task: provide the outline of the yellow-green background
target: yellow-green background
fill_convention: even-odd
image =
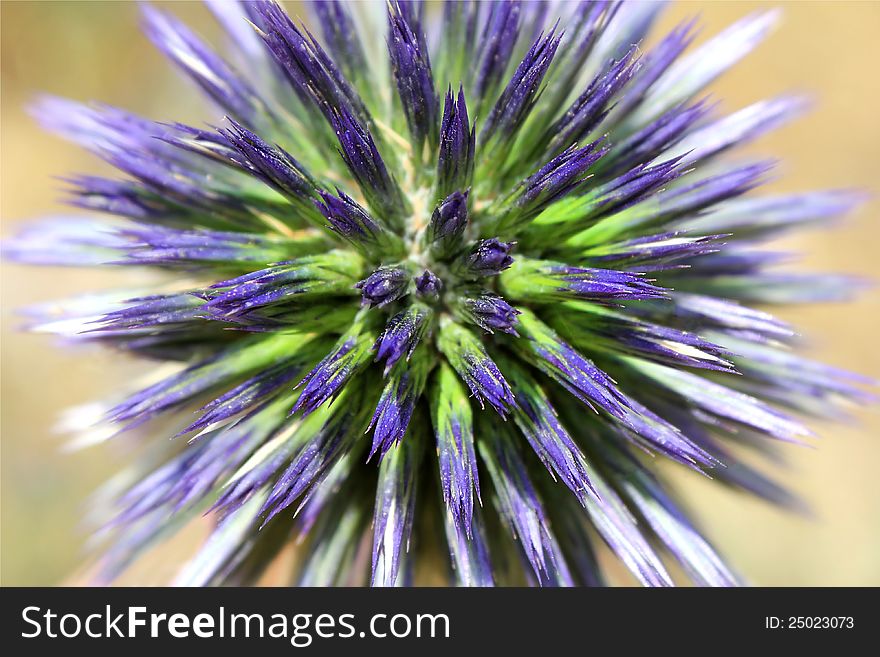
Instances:
[[[18,333],[15,307],[119,283],[135,273],[2,266],[2,582],[6,585],[58,583],[71,580],[83,558],[82,519],[86,495],[125,459],[125,450],[116,445],[67,455],[59,452],[61,440],[51,429],[61,409],[112,393],[144,366],[91,349],[61,350],[48,337]],[[41,89],[81,100],[100,99],[158,119],[198,122],[210,118],[191,91],[138,31],[137,7],[134,3],[2,2],[2,234],[9,235],[20,221],[61,210],[57,176],[70,172],[100,172],[106,168],[79,149],[41,132],[22,110],[28,99]],[[880,57],[880,4],[867,2],[781,3],[786,13],[780,29],[759,49],[714,85],[715,96],[730,110],[784,90],[809,91],[817,97],[816,109],[808,116],[762,140],[749,151],[782,158],[776,190],[791,191],[822,187],[859,187],[876,190],[880,175],[880,77],[875,69]],[[816,449],[790,448],[791,469],[781,478],[804,495],[816,512],[813,520],[790,516],[740,495],[718,492],[710,482],[685,474],[681,482],[713,539],[753,583],[771,585],[880,585],[880,424],[876,408],[858,412],[860,423],[847,426],[815,425],[822,437]],[[855,303],[786,310],[780,314],[803,329],[817,358],[873,376],[880,375],[877,335],[880,304],[876,290]],[[880,279],[880,204],[867,204],[845,225],[828,232],[812,232],[787,241],[808,253],[804,264],[820,269],[863,274]],[[698,13],[704,27],[700,40],[765,3],[697,2],[672,5],[662,20],[659,31]],[[174,572],[189,542],[203,531],[197,527],[171,547],[154,555],[125,582],[162,583]],[[217,36],[217,28],[201,5],[179,2],[170,7],[207,36]]]

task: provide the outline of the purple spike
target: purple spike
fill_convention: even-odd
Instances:
[[[301,536],[305,536],[309,534],[325,509],[332,507],[332,503],[341,488],[350,478],[355,468],[360,465],[358,454],[359,450],[356,443],[349,451],[341,455],[330,468],[325,469],[303,494],[294,514],[297,520],[297,527]]]
[[[251,173],[254,169],[249,164],[246,157],[234,146],[222,130],[196,128],[182,123],[165,123],[168,129],[165,134],[157,136],[160,140],[179,149],[186,151],[215,162]]]
[[[669,276],[674,277],[672,281],[684,279],[694,279],[698,277],[709,278],[724,276],[736,276],[759,275],[765,270],[792,261],[794,253],[788,252],[766,251],[757,251],[752,244],[739,244],[727,247],[721,252],[712,253],[707,257],[696,260],[683,267],[679,267],[677,271],[670,272]]]
[[[408,361],[425,331],[431,314],[428,308],[419,304],[415,304],[391,318],[375,345],[376,355],[376,361],[386,360],[384,373],[386,377],[394,365],[405,355]]]
[[[572,294],[578,298],[594,300],[623,299],[639,300],[662,299],[667,297],[666,290],[647,282],[641,274],[607,269],[590,269],[561,265],[548,268],[548,274],[561,283],[557,291]]]
[[[440,256],[451,254],[460,248],[464,232],[468,224],[468,191],[463,192],[455,191],[440,202],[433,212],[426,233],[426,239]]]
[[[179,499],[174,510],[178,510],[208,495],[224,477],[232,474],[248,457],[275,427],[276,416],[271,412],[262,413],[263,408],[259,408],[239,422],[219,432],[202,437],[193,445],[201,448],[196,450],[195,458],[189,461],[187,469],[175,480],[172,494]]]
[[[416,289],[416,294],[420,297],[430,301],[437,301],[443,288],[443,282],[432,272],[426,269],[422,274],[414,278]]]
[[[520,31],[521,3],[517,0],[492,3],[480,41],[480,48],[474,83],[474,95],[482,106],[491,100],[490,96],[500,83],[514,49]]]
[[[696,335],[668,327],[642,322],[634,322],[631,331],[622,328],[618,337],[623,347],[638,352],[642,355],[661,360],[667,360],[683,366],[730,372],[734,370],[734,366],[722,358],[729,353],[724,349]]]
[[[110,164],[137,179],[138,183],[114,181],[92,176],[79,176],[68,180],[75,185],[73,204],[82,207],[117,213],[137,218],[147,218],[160,223],[184,220],[191,224],[193,215],[199,215],[200,221],[231,223],[254,222],[256,218],[252,208],[260,205],[287,219],[290,205],[252,199],[248,204],[241,196],[241,187],[216,171],[216,163],[201,157],[197,159],[177,144],[203,132],[185,126],[156,123],[108,106],[87,107],[71,101],[44,96],[31,108],[39,121],[49,129],[84,145]]]
[[[587,498],[587,510],[593,525],[611,549],[644,586],[674,586],[673,582],[662,563],[641,531],[631,511],[611,486],[597,474],[593,474],[592,481],[601,502],[596,502],[591,498]]]
[[[523,312],[520,322],[520,329],[524,334],[525,340],[518,340],[515,344],[529,359],[538,358],[535,365],[556,381],[584,403],[595,410],[594,403],[613,417],[621,420],[625,418],[627,413],[625,397],[618,391],[614,381],[610,377],[568,344],[561,340],[557,334],[544,325],[529,312]]]
[[[789,339],[795,334],[790,326],[766,312],[743,306],[734,301],[702,295],[675,292],[672,296],[675,303],[675,313],[691,322],[695,320],[702,324],[716,327],[742,334],[760,335],[775,339]]]
[[[287,261],[231,279],[214,283],[205,294],[207,301],[204,308],[216,317],[228,319],[242,316],[255,309],[289,300],[299,295],[324,293],[347,294],[349,289],[346,280],[337,281],[335,273],[325,271],[310,258],[303,258],[298,260]]]
[[[392,376],[386,385],[367,429],[373,431],[373,439],[368,459],[378,452],[380,461],[384,459],[389,450],[403,439],[409,427],[413,411],[424,387],[424,374],[421,366],[405,369]]]
[[[347,240],[356,245],[376,244],[384,235],[384,230],[356,201],[337,188],[337,196],[322,190],[318,191],[323,202],[316,202],[318,209],[328,219],[332,230]]]
[[[439,103],[434,87],[429,56],[421,24],[415,16],[408,16],[411,12],[403,11],[399,2],[388,2],[388,16],[390,32],[388,46],[393,74],[406,118],[410,134],[414,140],[413,151],[418,159],[426,139],[432,144],[436,143]]]
[[[761,101],[704,126],[694,130],[678,143],[668,154],[672,156],[683,156],[685,161],[689,164],[709,159],[733,147],[740,146],[780,126],[805,112],[809,104],[805,98],[794,96],[784,96]]]
[[[294,200],[312,197],[316,191],[314,182],[299,162],[279,147],[273,148],[254,133],[230,119],[231,128],[219,131],[245,159],[249,170],[269,185]]]
[[[51,95],[41,95],[28,109],[44,129],[77,143],[99,155],[109,152],[125,153],[131,151],[150,154],[157,157],[165,156],[176,162],[180,162],[180,151],[169,147],[157,138],[169,132],[172,128],[108,105],[87,105]]]
[[[694,367],[722,371],[734,371],[733,365],[725,359],[730,355],[730,351],[696,334],[648,321],[641,320],[626,312],[610,310],[579,303],[573,306],[566,305],[550,312],[551,322],[578,344],[627,353],[634,353],[642,357],[685,367]]]
[[[310,7],[314,12],[326,44],[335,61],[343,68],[346,75],[353,80],[368,74],[369,70],[361,41],[358,35],[357,29],[346,2],[339,0],[318,0],[309,3]]]
[[[566,34],[554,76],[548,83],[548,92],[544,97],[548,109],[555,115],[568,97],[578,81],[599,38],[622,4],[614,0],[597,0],[593,2],[582,2],[576,4],[574,11],[565,24]],[[540,3],[545,6],[551,3]]]
[[[599,126],[608,113],[608,105],[615,96],[632,78],[639,67],[639,62],[634,56],[637,48],[633,47],[626,55],[617,61],[612,61],[606,70],[594,79],[563,115],[547,132],[549,142],[548,153],[556,153],[572,144],[589,137]]]
[[[579,149],[573,146],[552,159],[522,183],[523,193],[518,203],[522,205],[533,201],[540,196],[546,197],[546,204],[564,194],[577,184],[582,181],[581,177],[592,164],[605,154],[606,149],[596,150],[600,140]]]
[[[262,405],[265,400],[276,392],[300,372],[301,363],[297,361],[288,361],[260,372],[205,404],[200,410],[202,414],[200,418],[178,433],[178,435],[201,431],[215,424],[226,420],[246,411],[252,411]]]
[[[516,402],[509,385],[495,363],[489,355],[480,340],[470,331],[453,322],[449,321],[441,325],[438,338],[438,347],[480,404],[483,409],[486,401],[504,418],[509,408]]]
[[[508,408],[513,406],[515,402],[514,395],[502,374],[495,363],[489,358],[470,353],[464,356],[464,368],[459,373],[482,407],[486,401],[504,418]]]
[[[514,420],[533,449],[546,468],[560,478],[585,507],[588,494],[596,496],[587,471],[587,462],[581,450],[574,442],[558,418],[557,412],[539,386],[522,371],[517,369],[511,376],[512,385],[517,401],[517,406],[513,414]]]
[[[270,454],[256,463],[253,468],[246,470],[236,478],[229,482],[210,510],[220,510],[227,514],[240,508],[253,497],[255,493],[266,486],[277,477],[279,472],[290,459],[297,447],[296,440],[286,440],[274,446]]]
[[[842,274],[826,273],[815,274],[802,272],[759,272],[753,274],[734,276],[723,276],[709,279],[701,285],[701,291],[754,304],[783,304],[837,302],[852,300],[856,295],[873,284],[865,277]],[[680,287],[685,290],[688,286],[687,279],[681,279]]]
[[[631,135],[617,143],[610,156],[613,160],[612,172],[621,172],[644,162],[650,162],[658,157],[668,158],[671,148],[678,144],[686,134],[694,129],[713,109],[712,105],[705,99],[690,105],[680,105],[669,110]],[[677,162],[685,158],[690,162],[690,154],[674,158]],[[676,152],[682,152],[676,148]]]
[[[513,76],[489,113],[480,135],[481,144],[489,143],[495,135],[499,134],[504,141],[509,140],[523,124],[537,99],[542,82],[563,36],[555,36],[555,26],[547,36],[539,36],[515,71]]]
[[[627,117],[643,100],[648,90],[667,70],[670,66],[692,42],[696,35],[694,28],[697,22],[695,18],[681,23],[668,34],[650,51],[642,59],[642,66],[630,85],[627,92],[621,99],[616,108],[616,116]]]
[[[107,152],[103,154],[104,159],[115,167],[133,177],[143,184],[143,190],[149,198],[147,202],[166,210],[156,215],[167,219],[167,214],[185,216],[194,214],[228,220],[238,224],[245,222],[257,222],[255,215],[236,188],[215,187],[209,175],[188,167],[184,168],[146,154],[136,152]],[[135,188],[128,186],[129,194]],[[142,192],[135,191],[135,197]]]
[[[421,444],[411,441],[400,445],[382,462],[377,485],[373,533],[371,586],[385,586],[406,585],[406,579],[401,570],[401,551],[408,551],[413,524],[421,449]]]
[[[103,155],[109,163],[142,182],[150,189],[161,194],[166,194],[182,204],[198,204],[204,200],[210,202],[210,190],[202,190],[197,185],[201,182],[195,172],[185,171],[171,167],[166,163],[144,154],[107,152]]]
[[[611,379],[591,362],[563,342],[547,347],[534,345],[533,349],[542,362],[539,366],[544,369],[571,393],[592,408],[593,402],[613,416],[622,417],[625,413],[621,397]]]
[[[516,242],[501,242],[497,237],[478,241],[469,254],[460,259],[460,268],[464,275],[477,278],[497,275],[511,266],[514,260],[510,253]]]
[[[591,219],[613,214],[648,199],[684,173],[680,166],[680,158],[674,158],[652,166],[639,165],[598,188],[595,193],[598,207],[594,214],[590,214]]]
[[[362,121],[369,123],[369,115],[361,100],[346,81],[331,59],[312,36],[299,29],[276,1],[260,1],[255,7],[260,19],[260,34],[274,58],[287,77],[299,97],[307,107],[318,109],[332,124],[334,111],[352,112]]]
[[[466,318],[473,322],[489,333],[494,333],[495,329],[518,337],[515,328],[520,311],[509,304],[501,297],[490,293],[483,293],[475,298],[463,298],[462,303],[462,311]]]
[[[125,423],[127,428],[135,426],[162,412],[188,401],[200,394],[249,372],[264,365],[258,356],[244,361],[241,355],[249,349],[259,351],[261,347],[261,339],[236,343],[225,351],[203,360],[132,395],[111,409],[107,414],[108,420],[118,423]]]
[[[494,484],[497,508],[505,522],[517,538],[525,556],[541,585],[554,584],[554,577],[562,580],[555,583],[567,586],[574,585],[549,523],[542,503],[529,477],[525,464],[521,459],[508,432],[490,431],[483,435],[478,448]]]
[[[840,409],[840,399],[855,404],[869,404],[878,402],[877,396],[861,389],[858,385],[875,386],[879,383],[867,377],[857,375],[804,358],[791,351],[764,344],[756,344],[752,341],[720,335],[716,338],[736,355],[732,358],[741,372],[750,378],[741,383],[742,389],[805,412],[833,419],[846,417],[846,408]]]
[[[127,240],[120,236],[111,224],[77,216],[69,216],[50,219],[27,225],[15,237],[2,240],[2,257],[11,261],[28,264],[58,266],[89,266],[105,264],[118,258],[120,254],[125,252],[129,245]]]
[[[223,109],[252,124],[263,119],[267,109],[250,85],[245,80],[183,24],[169,14],[147,5],[141,5],[145,32],[154,44],[192,79],[211,98]]]
[[[688,184],[683,184],[657,195],[662,216],[669,218],[682,216],[687,213],[693,213],[709,206],[746,193],[764,182],[764,176],[773,166],[773,162],[762,162],[741,167]]]
[[[515,193],[515,200],[514,204],[506,203],[505,209],[496,221],[496,232],[516,232],[525,226],[546,207],[579,187],[589,176],[589,169],[611,149],[607,146],[596,148],[602,140],[598,140],[582,148],[570,147],[541,167],[538,171],[521,182]]]
[[[127,228],[119,231],[120,236],[128,239],[125,258],[116,262],[123,264],[134,264],[193,265],[218,262],[263,263],[276,261],[281,257],[294,255],[300,248],[293,242],[287,244],[258,234],[204,230],[187,231],[146,225],[142,227]],[[315,245],[311,242],[306,250],[310,252]]]
[[[339,151],[363,193],[370,208],[393,227],[399,227],[405,204],[402,194],[393,176],[389,173],[369,131],[365,128],[344,108],[337,108],[331,114],[329,118],[339,142]]]
[[[266,514],[264,525],[304,495],[308,497],[314,488],[339,460],[344,455],[352,449],[360,433],[361,427],[358,423],[358,408],[347,405],[333,414],[314,436],[309,436],[295,454],[289,465],[276,480],[268,497],[263,505],[262,512]],[[297,511],[302,508],[307,499],[303,499]],[[296,443],[296,435],[290,441]]]
[[[719,461],[684,434],[681,430],[633,399],[624,397],[627,408],[625,421],[627,426],[615,428],[617,433],[652,452],[660,453],[677,462],[702,472],[702,468],[712,468],[714,472],[721,465]]]
[[[108,523],[108,527],[120,528],[133,524],[151,512],[161,508],[164,512],[167,507],[176,508],[182,494],[188,493],[179,487],[179,482],[190,474],[191,463],[198,459],[204,447],[200,445],[179,455],[144,477],[119,496],[116,501],[117,513]]]
[[[296,388],[302,388],[300,395],[290,412],[291,416],[302,408],[304,416],[311,414],[327,401],[336,397],[350,378],[354,375],[363,363],[357,338],[346,338],[336,345],[326,357],[297,384]]]
[[[755,429],[767,435],[787,442],[802,443],[802,439],[814,434],[798,421],[755,398],[693,373],[626,356],[626,362],[652,382],[669,390],[696,407],[713,416],[730,420]]]
[[[457,102],[450,89],[446,94],[440,133],[436,188],[438,198],[445,199],[457,191],[470,189],[474,167],[475,131],[470,126],[463,88],[459,88]]]
[[[455,376],[444,364],[432,393],[436,396],[432,401],[432,421],[437,444],[437,452],[444,503],[454,526],[468,537],[474,537],[474,496],[480,500],[479,477],[474,449],[474,440],[471,409],[469,404],[460,404],[464,392]],[[454,394],[444,386],[454,387]]]
[[[362,304],[371,307],[382,307],[405,296],[408,292],[410,277],[409,271],[401,267],[383,267],[376,270],[365,279],[357,283],[355,287],[361,290],[362,296]]]
[[[731,200],[697,216],[681,218],[673,227],[677,229],[691,230],[701,234],[717,232],[722,233],[734,233],[738,237],[765,236],[813,223],[826,222],[847,214],[867,200],[867,194],[854,190],[827,190],[822,191],[776,196],[748,197]]]
[[[115,180],[93,176],[71,176],[64,180],[72,185],[72,189],[68,190],[70,197],[65,199],[68,204],[82,209],[118,215],[124,217],[158,222],[159,217],[166,217],[176,209],[178,214],[186,216],[187,210],[174,208],[174,205],[160,198],[150,198],[150,194],[143,186],[136,182]]]
[[[456,580],[458,586],[479,587],[490,587],[495,585],[492,564],[488,550],[484,527],[477,512],[474,519],[474,528],[469,535],[454,520],[453,514],[447,513],[445,519],[446,540],[449,548]]]
[[[171,295],[158,295],[128,300],[126,303],[131,304],[121,309],[107,313],[98,322],[102,326],[95,331],[133,329],[151,327],[159,325],[192,321],[198,318],[201,308],[204,303],[201,299],[189,294],[173,294]]]

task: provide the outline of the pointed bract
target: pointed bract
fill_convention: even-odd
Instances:
[[[805,505],[752,462],[781,463],[780,448],[813,437],[797,415],[837,420],[876,400],[876,382],[802,357],[794,328],[752,305],[844,300],[866,286],[858,277],[780,269],[793,255],[764,246],[783,231],[832,222],[866,200],[856,189],[753,196],[774,163],[728,160],[729,152],[781,126],[808,106],[800,96],[783,95],[724,113],[706,86],[757,45],[775,24],[778,11],[755,13],[689,50],[699,30],[694,18],[651,40],[663,3],[604,0],[577,3],[447,0],[440,11],[418,0],[308,2],[318,38],[274,1],[206,1],[225,37],[218,52],[166,11],[143,6],[146,35],[220,112],[194,125],[177,122],[164,95],[162,123],[113,107],[41,96],[29,108],[41,126],[88,149],[118,174],[64,177],[66,201],[85,213],[58,216],[26,227],[2,244],[3,256],[20,263],[126,269],[133,287],[38,304],[24,312],[25,327],[73,346],[99,345],[152,362],[145,377],[109,400],[66,412],[58,428],[73,433],[69,450],[102,443],[135,426],[146,428],[131,465],[85,508],[102,550],[90,581],[107,585],[145,552],[204,513],[207,539],[173,579],[178,585],[247,586],[268,581],[309,586],[412,586],[448,550],[447,576],[458,585],[603,585],[613,555],[645,586],[673,585],[658,548],[682,566],[675,572],[699,585],[731,586],[742,582],[691,521],[653,456],[666,458],[714,482],[805,514]],[[296,570],[277,568],[295,551]]]

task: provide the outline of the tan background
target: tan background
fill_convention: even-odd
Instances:
[[[50,430],[62,408],[102,397],[143,367],[97,351],[63,351],[45,337],[16,332],[15,307],[123,282],[127,273],[37,269],[2,265],[2,582],[6,585],[59,583],[81,564],[84,535],[81,523],[86,495],[126,457],[119,445],[67,455],[59,453],[60,438]],[[64,210],[57,200],[60,184],[51,177],[71,172],[100,172],[105,168],[81,150],[40,132],[21,108],[40,89],[82,100],[97,99],[126,107],[157,119],[207,120],[196,98],[137,30],[137,7],[132,3],[71,3],[2,2],[2,233],[7,236],[21,220]],[[716,96],[730,110],[789,89],[812,91],[819,101],[811,115],[761,141],[751,152],[783,158],[776,190],[792,191],[823,187],[859,187],[876,190],[880,172],[880,80],[875,67],[880,58],[880,4],[866,2],[786,3],[782,27],[767,43],[714,86]],[[682,483],[717,544],[754,583],[770,585],[880,585],[880,423],[876,408],[861,412],[859,425],[815,427],[823,437],[816,450],[790,448],[791,468],[783,479],[806,497],[816,512],[815,520],[792,517],[744,497],[717,491],[710,482],[684,474]],[[877,290],[855,303],[784,311],[811,338],[816,357],[876,377],[880,372],[876,335],[880,305]],[[815,268],[880,277],[878,202],[863,207],[848,224],[830,232],[811,232],[792,241],[809,254],[804,263]],[[687,16],[701,15],[704,37],[766,3],[695,2],[673,5],[662,20],[661,31]],[[177,550],[153,556],[133,581],[161,583],[175,570]],[[217,30],[203,7],[180,2],[173,9],[208,37]]]

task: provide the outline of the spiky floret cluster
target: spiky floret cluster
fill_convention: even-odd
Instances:
[[[297,584],[411,583],[415,564],[446,536],[453,580],[464,585],[522,582],[556,585],[603,583],[592,545],[602,539],[643,584],[670,585],[662,548],[699,584],[728,585],[738,582],[667,489],[649,456],[661,456],[784,506],[796,500],[739,457],[742,447],[772,454],[775,441],[798,441],[810,433],[788,411],[831,415],[842,399],[865,399],[856,377],[795,356],[790,327],[748,304],[819,301],[847,294],[856,283],[836,276],[775,272],[778,255],[758,248],[768,237],[846,212],[859,198],[848,191],[747,197],[771,169],[767,162],[729,163],[718,156],[784,122],[803,106],[795,97],[763,101],[725,116],[705,96],[705,86],[761,40],[775,19],[772,12],[749,16],[686,55],[695,24],[685,22],[647,50],[640,46],[661,5],[653,3],[448,2],[444,5],[320,2],[312,5],[320,39],[271,2],[244,5],[216,1],[209,4],[232,39],[224,59],[171,16],[146,6],[143,15],[148,36],[228,116],[218,129],[149,121],[113,108],[45,98],[35,108],[42,123],[92,150],[128,175],[123,179],[72,177],[72,204],[122,217],[114,223],[68,216],[33,229],[5,245],[8,255],[33,263],[143,265],[170,272],[165,287],[101,295],[34,310],[37,327],[173,364],[149,385],[105,408],[87,438],[105,438],[176,410],[178,441],[154,440],[116,497],[100,574],[112,578],[150,544],[208,510],[217,525],[203,550],[182,569],[180,584],[254,582],[287,543],[302,539]]]

